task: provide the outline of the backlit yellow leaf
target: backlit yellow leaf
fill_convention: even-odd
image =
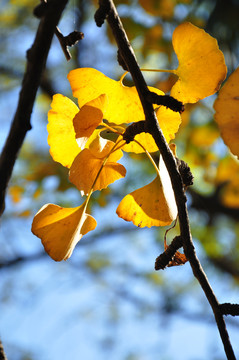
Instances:
[[[60,94],[53,95],[53,100],[51,105],[51,109],[48,113],[48,123],[47,127],[48,133],[48,143],[50,147],[50,154],[54,160],[69,168],[71,165],[75,157],[80,151],[80,149],[76,141],[74,128],[73,125],[73,119],[78,112],[79,112],[79,108],[68,98]]]
[[[123,146],[122,149],[127,152],[133,152],[138,154],[144,152],[144,149],[135,141],[137,141],[149,152],[154,152],[158,151],[158,148],[152,136],[148,133],[142,132],[144,133],[137,134],[134,139],[136,140],[131,142]]]
[[[102,122],[105,109],[107,105],[107,98],[105,94],[103,94],[98,97],[82,106],[80,110],[76,115],[73,120],[73,125],[75,130],[77,143],[80,148],[84,148],[88,139],[92,134],[98,125]]]
[[[33,234],[40,238],[45,249],[45,250],[52,259],[56,261],[66,260],[70,257],[76,245],[85,234],[92,230],[94,230],[97,224],[96,220],[91,215],[84,213],[84,204],[75,208],[65,208],[52,204],[45,204],[38,212],[35,216],[32,225],[32,230]]]
[[[230,76],[220,91],[219,95],[214,104],[215,114],[215,119],[218,125],[223,139],[225,143],[229,148],[233,154],[239,158],[239,66]]]
[[[162,131],[167,142],[175,138],[175,134],[178,130],[181,122],[181,118],[180,114],[169,109],[161,105],[156,111],[156,115],[158,120],[159,125]],[[143,133],[135,135],[135,140],[139,142],[149,152],[155,152],[159,150],[152,136],[148,133],[143,132]],[[124,145],[123,150],[127,152],[141,153],[144,152],[143,148],[135,142],[133,141],[128,144]]]
[[[171,110],[170,109],[163,106],[161,106],[157,109],[156,113],[159,125],[162,131],[167,142],[170,142],[170,140],[174,139],[177,132],[181,123],[181,117],[179,113]]]
[[[88,194],[93,186],[93,191],[98,190],[105,188],[110,184],[119,179],[125,176],[126,171],[123,165],[116,163],[122,156],[122,151],[118,150],[114,152],[105,160],[111,149],[114,145],[114,143],[110,141],[105,140],[105,146],[101,150],[101,152],[96,152],[97,148],[93,146],[92,150],[87,149],[83,149],[77,156],[73,162],[69,174],[69,180],[80,190],[82,194]]]
[[[96,98],[102,94],[106,94],[109,100],[108,105],[104,113],[104,118],[111,122],[118,124],[127,123],[143,120],[145,117],[139,97],[136,88],[124,86],[122,82],[111,79],[106,76],[97,70],[92,68],[80,68],[71,71],[68,75],[68,79],[72,89],[73,94],[78,100],[79,106],[81,107],[88,102]],[[162,95],[163,94],[159,89],[149,87],[150,90]]]
[[[161,158],[160,165],[160,177],[158,176],[149,184],[126,195],[120,203],[116,211],[117,215],[127,221],[132,221],[136,226],[141,227],[161,226],[170,225],[177,216],[177,209],[170,179],[164,163]]]
[[[226,67],[223,54],[219,49],[217,41],[203,30],[187,22],[178,26],[173,33],[173,46],[178,59],[179,64],[178,68],[173,72],[180,78],[178,80],[171,90],[171,95],[184,103],[194,103],[201,99],[211,95],[218,91],[223,80],[225,79],[227,70]]]

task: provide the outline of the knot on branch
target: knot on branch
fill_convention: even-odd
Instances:
[[[239,304],[223,303],[224,304],[220,304],[219,307],[223,315],[226,315],[239,316]]]
[[[184,107],[183,103],[177,100],[171,96],[167,95],[159,95],[153,92],[149,92],[148,97],[147,95],[147,100],[153,103],[153,104],[162,105],[176,112],[182,113],[184,111]]]
[[[76,45],[78,41],[83,39],[84,38],[84,34],[82,32],[76,31],[71,32],[69,35],[65,36],[62,34],[58,27],[56,27],[55,33],[59,41],[63,51],[67,60],[69,60],[71,59],[71,55],[67,47],[70,46]]]
[[[127,127],[124,133],[123,134],[123,138],[126,142],[127,144],[134,140],[134,137],[138,134],[142,133],[143,132],[147,132],[146,125],[147,125],[145,120],[144,120],[137,122],[133,123]]]
[[[49,8],[49,3],[45,0],[41,0],[41,3],[35,7],[33,11],[33,15],[38,18],[42,18],[46,13]]]
[[[126,71],[128,71],[128,69],[127,65],[124,60],[119,49],[118,48],[117,55],[117,60],[119,65]]]
[[[167,267],[176,266],[185,264],[187,261],[187,259],[185,255],[177,251],[183,244],[181,236],[176,236],[173,240],[170,245],[165,245],[165,251],[156,258],[155,265],[155,270],[162,270],[166,268]]]
[[[75,30],[68,35],[63,37],[64,39],[65,46],[73,46],[77,44],[80,39],[81,41],[84,37],[84,34],[81,32]]]
[[[180,173],[185,190],[188,188],[186,187],[193,185],[193,182],[194,178],[192,173],[191,172],[190,168],[187,163],[180,159],[176,158],[178,169],[179,173]]]
[[[103,2],[99,1],[100,6],[99,7],[95,13],[94,18],[97,26],[100,27],[102,26],[104,22],[107,17],[110,10],[110,6],[109,2],[106,2],[106,4],[102,4],[102,3]]]

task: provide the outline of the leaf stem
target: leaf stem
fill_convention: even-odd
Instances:
[[[140,68],[141,71],[146,72],[158,72],[169,73],[176,74],[176,70],[172,70],[158,69],[154,69]]]
[[[150,161],[154,167],[156,171],[158,176],[160,177],[160,174],[159,169],[156,164],[149,152],[147,150],[138,140],[134,139],[133,141],[139,145],[144,151],[148,157]]]
[[[140,68],[141,71],[146,72],[156,72],[171,73],[176,75],[176,70],[172,70],[160,69],[152,69],[144,68]],[[129,72],[130,71],[125,71],[127,72],[124,72],[120,79],[121,84],[122,83],[124,78],[125,78],[125,77]]]
[[[110,155],[118,149],[117,147],[122,140],[123,142],[123,139],[121,139],[117,141],[116,142],[112,148],[109,152],[104,159],[98,172],[91,187],[89,194],[88,193],[87,198],[86,200],[88,205],[89,199],[93,191],[95,185],[99,177],[101,172],[107,161]]]

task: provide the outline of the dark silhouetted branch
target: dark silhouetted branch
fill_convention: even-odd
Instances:
[[[14,165],[26,135],[27,131],[31,129],[30,119],[36,95],[41,79],[42,73],[45,67],[46,61],[54,33],[62,13],[68,1],[69,0],[50,0],[47,2],[48,6],[43,10],[45,11],[39,25],[33,45],[27,52],[27,64],[19,97],[17,109],[12,123],[11,128],[0,157],[0,214],[3,213],[5,205],[5,197],[7,186],[13,170]]]
[[[151,100],[149,102],[150,94],[146,83],[124,29],[116,9],[112,0],[99,0],[99,9],[96,14],[96,22],[98,26],[102,25],[106,18],[111,28],[124,64],[130,72],[140,98],[144,112],[147,125],[147,129],[153,137],[159,149],[167,168],[172,184],[177,205],[180,230],[180,235],[183,240],[183,244],[184,252],[190,263],[194,275],[199,282],[212,308],[218,328],[224,347],[227,358],[231,360],[236,360],[230,341],[224,319],[221,313],[218,301],[212,289],[196,254],[195,248],[192,240],[186,203],[187,200],[185,194],[183,181],[178,169],[176,161],[163,135],[158,123]]]
[[[155,270],[162,270],[166,268],[167,267],[179,265],[183,265],[187,260],[184,254],[182,254],[177,251],[183,244],[183,242],[180,236],[176,236],[173,240],[170,245],[166,246],[166,247],[165,251],[156,258],[155,265]]]
[[[223,314],[226,315],[239,316],[239,304],[224,303],[220,305],[220,308]]]
[[[3,346],[1,340],[0,341],[0,360],[7,360],[6,354],[5,354]]]

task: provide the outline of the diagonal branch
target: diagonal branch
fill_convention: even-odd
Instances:
[[[7,360],[6,354],[5,354],[3,346],[1,340],[0,341],[0,360]]]
[[[178,209],[178,213],[180,228],[180,235],[183,241],[183,246],[185,254],[189,261],[193,271],[194,276],[197,278],[212,308],[226,354],[228,359],[232,360],[236,359],[232,348],[222,313],[221,313],[218,301],[213,291],[197,257],[191,234],[186,203],[187,199],[184,193],[184,188],[182,179],[177,167],[176,161],[168,146],[160,128],[151,102],[148,100],[150,96],[146,82],[139,67],[132,48],[130,44],[116,9],[112,0],[99,0],[100,7],[95,16],[97,25],[101,26],[106,18],[107,19],[117,43],[120,54],[124,64],[128,69],[136,86],[144,111],[148,130],[152,135],[160,151],[170,176],[173,188]]]
[[[69,0],[49,0],[44,9],[44,15],[41,20],[39,25],[33,45],[27,52],[27,64],[19,97],[17,109],[12,123],[11,128],[0,157],[0,215],[3,213],[5,205],[5,196],[7,188],[19,151],[20,150],[26,135],[27,131],[31,129],[30,119],[36,95],[40,82],[42,73],[45,67],[46,61],[54,33],[63,11],[68,1]]]

